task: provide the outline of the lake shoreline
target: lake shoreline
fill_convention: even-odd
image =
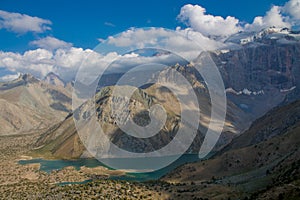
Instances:
[[[184,164],[189,163],[195,162],[200,160],[197,154],[184,154],[175,161],[166,167],[155,171],[149,172],[131,172],[120,170],[115,170],[108,167],[99,161],[93,158],[82,158],[69,160],[63,159],[46,159],[40,158],[26,159],[20,159],[17,164],[24,165],[38,163],[40,164],[40,171],[47,172],[45,173],[50,173],[54,171],[59,171],[69,167],[73,167],[77,171],[81,172],[84,168],[85,172],[89,170],[88,174],[92,176],[92,174],[96,174],[94,178],[105,178],[115,180],[136,181],[140,182],[151,181],[155,181],[160,179],[160,178],[176,168]],[[96,173],[97,169],[99,171]]]

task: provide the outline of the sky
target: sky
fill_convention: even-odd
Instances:
[[[208,41],[207,37],[211,35],[226,37],[239,31],[256,31],[272,25],[293,28],[299,26],[300,14],[300,0],[292,0],[288,1],[280,0],[253,0],[249,1],[235,0],[164,0],[140,1],[134,0],[120,1],[112,0],[108,1],[90,0],[81,1],[43,0],[30,0],[26,1],[16,0],[1,0],[0,5],[0,76],[7,76],[3,80],[13,78],[12,74],[30,72],[41,77],[52,70],[64,77],[63,73],[77,70],[81,58],[102,41],[117,34],[130,29],[146,27],[161,27],[180,32],[188,29],[195,32],[202,39],[214,47],[218,46],[215,41]],[[66,60],[71,60],[68,64]],[[103,56],[96,59],[101,59]]]
[[[186,4],[199,4],[206,8],[209,13],[222,16],[234,16],[243,21],[251,23],[255,16],[262,15],[270,8],[272,4],[282,5],[287,1],[279,0],[267,1],[255,0],[250,1],[232,0],[209,0],[187,1],[183,0],[124,1],[101,1],[97,0],[77,1],[45,0],[47,1],[33,0],[26,1],[8,0],[1,0],[0,5],[0,9],[5,11],[26,14],[30,16],[36,16],[40,18],[47,19],[52,22],[51,29],[47,34],[72,43],[77,47],[92,48],[98,43],[97,38],[105,38],[123,31],[131,27],[161,27],[173,29],[182,24],[175,19],[179,13],[182,6]],[[33,47],[28,46],[28,40],[32,40],[36,37],[42,37],[44,34],[17,34],[9,32],[5,30],[0,30],[0,39],[1,37],[0,49],[8,51],[17,51],[21,52]]]

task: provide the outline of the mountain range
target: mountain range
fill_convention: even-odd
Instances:
[[[284,105],[299,99],[300,77],[300,43],[297,41],[298,37],[291,37],[292,33],[285,29],[279,29],[271,28],[256,34],[255,40],[243,44],[242,48],[231,50],[210,52],[211,56],[219,69],[223,78],[227,95],[227,113],[225,126],[222,134],[214,150],[218,151],[231,142],[231,140],[248,129],[253,122],[264,115],[270,110],[280,105]],[[179,122],[179,111],[175,109],[175,112],[171,113],[173,107],[177,108],[175,98],[170,91],[156,85],[150,85],[145,88],[139,89],[140,93],[145,93],[130,103],[135,105],[131,107],[132,111],[137,110],[142,113],[132,112],[132,117],[143,121],[147,121],[147,111],[151,105],[144,102],[157,102],[161,104],[170,111],[168,114],[169,124],[162,132],[160,137],[153,138],[149,141],[145,141],[137,146],[140,151],[149,151],[154,148],[153,146],[147,144],[165,145],[169,142],[176,131],[176,127],[183,126]],[[69,151],[73,152],[79,148],[82,152],[77,152],[70,157],[78,157],[87,155],[83,151],[83,147],[77,147],[77,144],[81,144],[79,137],[75,137],[76,133],[75,126],[69,115],[64,121],[57,124],[45,133],[41,137],[37,144],[41,151],[44,148],[49,149],[55,156],[68,158],[68,151],[57,151],[64,148],[64,144],[69,144],[67,148],[74,144]],[[187,152],[192,153],[196,153],[201,145],[210,117],[210,104],[209,95],[205,84],[192,65],[181,66],[175,65],[171,68],[181,73],[192,83],[197,95],[202,116],[199,122],[200,125],[196,139]],[[100,83],[105,86],[96,96],[97,108],[102,111],[98,116],[101,123],[107,124],[110,139],[123,148],[135,151],[139,151],[133,148],[138,140],[131,137],[126,137],[123,133],[118,130],[113,118],[109,113],[109,107],[111,103],[111,93],[113,82],[117,75],[113,74],[111,79],[107,77]],[[70,134],[62,143],[60,136],[67,133]],[[283,38],[292,42],[286,43],[278,42]],[[87,110],[80,110],[78,115],[82,116]],[[171,72],[165,76],[174,77]],[[169,101],[162,101],[159,99],[166,99]],[[242,32],[239,38],[242,38]],[[232,42],[233,39],[227,39]],[[72,141],[75,139],[79,141]]]
[[[209,52],[212,58],[216,64],[222,76],[226,90],[227,100],[227,112],[225,124],[221,137],[213,150],[213,156],[208,159],[183,165],[164,176],[161,180],[172,183],[188,183],[192,184],[213,183],[236,188],[243,193],[244,198],[276,198],[280,195],[288,199],[287,194],[297,196],[299,192],[299,175],[300,163],[299,159],[300,105],[300,34],[286,29],[279,29],[272,27],[259,32],[253,33],[240,32],[228,38],[225,43],[236,44],[230,49],[226,49]],[[91,156],[83,144],[89,135],[78,135],[73,118],[90,118],[90,109],[94,109],[98,121],[112,143],[123,149],[136,153],[153,151],[171,142],[180,127],[188,126],[189,122],[182,123],[180,113],[180,103],[169,89],[158,84],[151,84],[140,88],[136,88],[128,104],[121,98],[113,97],[113,90],[117,88],[125,91],[130,86],[114,86],[113,81],[120,76],[115,74],[106,76],[101,88],[95,94],[95,99],[85,102],[72,113],[71,106],[72,102],[71,93],[73,84],[64,82],[57,74],[50,73],[42,81],[29,74],[23,74],[16,80],[0,84],[0,135],[24,134],[36,130],[40,130],[41,134],[34,145],[33,155],[38,157],[71,159]],[[191,84],[198,100],[201,114],[195,140],[185,153],[197,153],[202,144],[210,120],[211,104],[207,87],[192,64],[183,65],[175,64],[169,68],[182,74]],[[129,115],[121,117],[126,121],[130,116],[137,125],[145,126],[150,123],[149,116],[149,110],[152,105],[161,104],[166,112],[166,123],[156,136],[145,139],[136,138],[128,135],[118,128],[115,116],[110,113],[114,101],[118,101],[118,105],[125,107],[130,111]],[[171,70],[166,73],[164,77],[175,77]],[[194,109],[191,105],[188,109]],[[157,121],[161,120],[159,115]]]

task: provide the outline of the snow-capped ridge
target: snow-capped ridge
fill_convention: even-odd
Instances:
[[[241,31],[229,37],[225,42],[226,43],[234,43],[242,45],[246,45],[247,44],[256,42],[259,43],[264,43],[270,40],[276,41],[282,39],[284,39],[290,41],[299,41],[300,39],[300,33],[296,31],[293,31],[287,28],[278,28],[273,26],[262,30],[258,32],[253,32]]]

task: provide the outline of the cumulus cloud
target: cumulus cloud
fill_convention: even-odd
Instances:
[[[113,52],[105,55],[102,55],[92,50],[73,47],[67,49],[57,49],[56,51],[52,51],[44,49],[39,48],[34,50],[28,50],[22,54],[11,52],[4,52],[0,51],[0,66],[4,68],[8,71],[15,73],[29,73],[39,78],[45,77],[49,72],[53,72],[59,75],[63,80],[68,81],[74,80],[77,72],[80,67],[88,70],[90,75],[93,74],[97,74],[99,71],[104,70],[102,67],[106,66],[110,63],[116,58],[121,56]]]
[[[74,80],[79,67],[85,68],[84,72],[93,79],[93,76],[103,70],[115,59],[119,59],[119,62],[115,63],[113,69],[118,70],[123,66],[130,66],[143,63],[172,63],[173,57],[169,55],[151,56],[144,56],[136,52],[128,53],[134,50],[144,48],[152,48],[165,50],[174,53],[189,61],[195,58],[200,54],[202,50],[213,50],[222,46],[222,43],[210,39],[191,29],[182,29],[178,28],[174,31],[161,28],[152,28],[148,29],[131,29],[116,36],[112,36],[101,43],[99,47],[94,50],[72,47],[70,43],[65,42],[52,37],[47,37],[30,43],[39,47],[38,49],[25,51],[23,54],[17,53],[0,51],[0,66],[12,72],[30,73],[37,77],[42,78],[50,72],[56,73],[63,79],[67,81]]]
[[[285,6],[275,6],[277,5],[272,6],[270,10],[266,12],[266,15],[262,17],[262,16],[255,17],[253,22],[252,24],[248,24],[245,26],[246,30],[252,30],[256,31],[261,29],[266,28],[273,26],[280,28],[291,28],[294,26],[299,26],[300,24],[300,0],[290,0],[283,5]]]
[[[279,6],[273,5],[270,10],[266,12],[265,16],[256,16],[251,24],[247,23],[242,23],[234,17],[228,16],[225,18],[218,16],[207,14],[205,9],[199,5],[194,5],[188,4],[183,6],[178,17],[179,21],[186,23],[188,27],[195,31],[199,32],[205,36],[228,36],[238,32],[239,31],[259,31],[265,28],[273,27],[274,26],[278,28],[291,28],[294,26],[300,25],[300,0],[290,0],[283,6]]]
[[[72,47],[72,43],[68,43],[66,42],[53,37],[48,36],[44,38],[43,38],[30,42],[30,44],[38,47],[41,48],[49,50],[55,50],[61,48],[68,48]]]
[[[197,5],[187,5],[183,6],[178,17],[179,20],[187,23],[190,27],[183,29],[179,27],[174,30],[169,30],[161,28],[156,28],[142,29],[132,28],[115,36],[110,36],[107,40],[99,39],[101,43],[95,50],[85,49],[73,47],[71,43],[66,42],[50,36],[33,41],[30,44],[39,48],[27,51],[22,54],[18,53],[0,51],[0,66],[12,72],[30,73],[40,78],[42,78],[50,72],[53,72],[61,76],[66,81],[74,80],[76,73],[80,66],[86,68],[86,73],[93,81],[95,75],[109,65],[115,58],[120,60],[114,64],[116,71],[125,66],[130,66],[134,64],[151,63],[160,63],[166,61],[171,63],[172,56],[165,54],[158,56],[146,56],[139,53],[127,53],[137,49],[152,48],[165,50],[180,56],[189,61],[194,60],[203,50],[214,50],[230,48],[229,44],[214,40],[207,36],[221,36],[225,37],[238,32],[239,30],[256,31],[272,26],[283,27],[291,27],[296,24],[299,24],[300,16],[300,0],[291,0],[283,6],[272,6],[270,10],[266,12],[265,16],[259,16],[254,18],[253,23],[242,25],[238,19],[229,16],[225,18],[206,14],[206,10],[202,7]],[[11,13],[0,10],[0,28],[4,28],[17,33],[35,32],[39,33],[50,29],[50,21],[17,13]],[[17,75],[8,75],[0,79],[1,80],[9,80]]]
[[[166,50],[177,54],[183,57],[188,60],[192,59],[199,55],[203,50],[215,50],[220,48],[224,46],[224,44],[220,42],[211,39],[204,36],[200,33],[189,28],[185,29],[178,28],[174,31],[161,28],[139,29],[133,28],[120,34],[115,36],[111,36],[106,40],[101,40],[102,44],[112,47],[107,49],[120,49],[125,51],[117,53],[122,54],[133,49],[154,48]]]
[[[11,81],[16,79],[21,75],[18,73],[16,74],[10,74],[0,77],[0,82],[6,82]]]
[[[133,46],[139,48],[143,48],[148,45],[155,45],[158,43],[158,39],[162,37],[165,37],[169,35],[169,32],[162,28],[139,29],[138,29],[132,28],[128,30],[127,30],[116,36],[109,36],[107,41],[109,45],[114,45],[120,47],[124,47]]]
[[[290,15],[293,25],[295,24],[299,24],[300,16],[300,0],[291,0],[285,4],[282,9],[283,12],[288,14],[289,15]]]
[[[53,71],[54,67],[54,63],[52,59],[52,52],[49,51],[44,49],[38,49],[34,50],[26,51],[23,55],[18,53],[8,52],[0,52],[0,66],[4,67],[9,70],[13,72],[31,73],[39,77],[45,76],[48,72]]]
[[[24,14],[8,12],[6,11],[0,10],[0,29],[6,29],[9,31],[22,34],[29,32],[41,33],[51,29],[50,25],[53,23],[49,20],[43,19],[38,17],[34,17]]]
[[[194,5],[188,4],[182,7],[179,16],[178,14],[178,19],[183,22],[184,22],[194,30],[199,32],[206,36],[216,35],[219,36],[227,36],[235,33],[242,29],[241,28],[239,24],[239,20],[234,17],[228,16],[224,19],[223,17],[219,16],[215,16],[208,14],[206,14],[206,9],[198,5]]]
[[[270,27],[274,26],[280,28],[285,28],[283,27],[291,28],[292,25],[291,24],[288,17],[282,15],[282,7],[276,6],[272,6],[272,8],[268,11],[264,17],[259,16],[254,18],[254,20],[252,24],[246,24],[245,29],[245,30],[252,31],[260,31],[261,29]]]
[[[62,64],[61,60],[67,57],[61,58],[65,55],[59,52],[64,51],[70,52],[69,55],[71,57],[76,57],[71,53],[75,51],[71,47],[71,50],[62,50],[54,52],[44,49],[40,49],[26,51],[24,54],[15,53],[11,52],[0,52],[0,66],[4,67],[10,71],[14,72],[29,73],[33,74],[37,77],[41,78],[51,72],[59,73],[61,68],[73,68],[72,71],[75,71],[78,67],[80,63],[75,61],[70,62],[68,65],[58,66]],[[84,55],[85,51],[81,49],[77,49],[83,53]]]

